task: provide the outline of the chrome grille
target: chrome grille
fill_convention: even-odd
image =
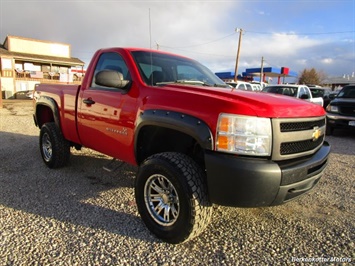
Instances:
[[[273,131],[273,145],[272,160],[285,160],[313,154],[324,142],[326,121],[325,117],[320,117],[292,119],[272,119]]]

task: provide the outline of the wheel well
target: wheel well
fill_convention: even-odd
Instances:
[[[38,127],[41,128],[43,124],[50,122],[55,122],[53,112],[50,107],[43,105],[38,105],[36,109],[36,116]]]
[[[203,149],[195,139],[189,135],[177,130],[172,129],[163,127],[153,126],[145,126],[140,130],[136,145],[136,155],[137,163],[140,164],[143,160],[152,155],[157,153],[166,152],[177,152],[185,154],[189,156],[199,164],[204,170],[204,160]]]

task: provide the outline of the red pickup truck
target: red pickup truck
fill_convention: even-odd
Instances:
[[[320,179],[326,166],[331,146],[325,141],[326,119],[323,107],[308,102],[279,95],[233,90],[204,66],[188,58],[159,51],[134,48],[110,48],[100,50],[95,53],[81,85],[56,85],[42,84],[37,87],[34,94],[34,122],[40,129],[40,150],[44,163],[51,168],[63,167],[68,161],[71,147],[78,149],[84,146],[138,167],[135,185],[135,196],[138,210],[148,229],[158,237],[170,243],[180,243],[195,237],[205,229],[212,215],[212,204],[240,207],[256,207],[282,204],[312,189]]]

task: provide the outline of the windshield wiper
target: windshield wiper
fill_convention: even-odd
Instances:
[[[196,80],[177,80],[175,81],[157,82],[156,85],[160,85],[175,84],[184,84],[193,85],[210,86],[208,87],[214,86],[210,84],[202,81]]]
[[[206,86],[210,86],[208,87],[212,86],[211,84],[198,80],[176,80],[175,83],[184,84],[199,85]]]
[[[193,85],[197,85],[211,87],[217,87],[226,88],[229,86],[226,84],[212,84],[198,80],[175,80],[177,81],[173,81],[159,82],[155,84],[159,86],[159,85],[176,84],[182,84]]]

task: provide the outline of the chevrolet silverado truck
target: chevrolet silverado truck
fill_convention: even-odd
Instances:
[[[140,216],[149,230],[159,238],[170,243],[182,243],[200,234],[207,226],[211,218],[213,204],[238,207],[257,207],[283,204],[309,191],[317,184],[325,170],[330,149],[329,144],[325,141],[326,115],[323,108],[307,102],[280,95],[233,90],[207,68],[194,60],[165,52],[135,48],[108,48],[99,50],[94,54],[81,85],[65,85],[41,84],[36,87],[34,95],[34,122],[40,130],[39,137],[40,152],[44,162],[50,168],[57,168],[67,165],[71,148],[87,147],[126,163],[137,166],[137,173],[135,181],[135,199]]]

